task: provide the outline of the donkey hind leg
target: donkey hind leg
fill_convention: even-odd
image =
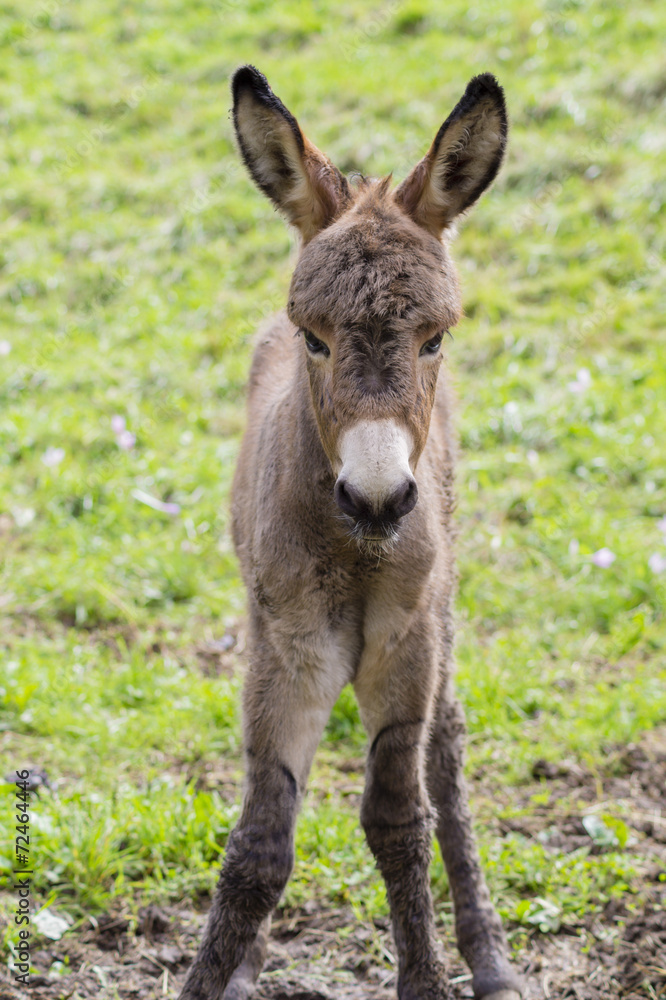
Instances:
[[[518,1000],[523,993],[520,978],[509,963],[507,943],[500,920],[492,904],[480,864],[474,839],[463,771],[464,740],[466,729],[462,708],[454,696],[450,685],[444,682],[435,711],[428,754],[428,789],[438,815],[436,831],[449,879],[454,904],[458,947],[473,973],[474,996],[486,1000]]]
[[[296,817],[313,756],[331,708],[346,678],[326,678],[319,688],[314,677],[294,671],[288,674],[272,663],[266,670],[252,670],[247,679],[244,698],[246,762],[246,788],[240,819],[228,839],[227,851],[200,948],[189,971],[179,1000],[243,1000],[250,995],[264,959],[267,920],[278,902],[290,874],[294,859],[293,836]]]

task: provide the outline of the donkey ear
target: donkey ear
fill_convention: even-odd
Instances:
[[[335,219],[352,198],[348,184],[341,172],[303,135],[295,118],[272,91],[265,77],[254,66],[246,65],[237,70],[232,81],[234,124],[242,157],[256,184],[300,231],[305,243]]]
[[[395,200],[417,223],[439,237],[443,229],[458,215],[474,203],[495,177],[502,161],[506,144],[508,127],[503,90],[492,74],[485,73],[471,79],[461,100],[441,127],[428,153],[394,193]]]

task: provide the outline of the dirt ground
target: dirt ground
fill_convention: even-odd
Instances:
[[[602,914],[593,914],[578,927],[566,927],[557,934],[527,933],[515,959],[527,983],[526,1000],[653,1000],[666,997],[666,728],[649,734],[641,744],[627,747],[619,754],[609,777],[592,776],[575,766],[558,768],[535,762],[535,785],[519,790],[525,801],[547,781],[551,802],[531,812],[528,819],[498,825],[499,835],[515,829],[530,837],[551,825],[553,804],[569,801],[574,788],[577,801],[604,801],[621,809],[638,842],[644,878],[641,907],[636,911],[635,898],[610,901]],[[135,931],[123,912],[108,914],[58,942],[37,942],[32,961],[41,974],[32,976],[29,992],[15,989],[5,968],[0,975],[0,1000],[86,1000],[93,997],[111,1000],[157,1000],[176,996],[195,951],[205,915],[183,907],[148,907],[142,911]],[[323,911],[313,903],[296,912],[279,911],[274,922],[270,955],[256,994],[257,1000],[395,1000],[392,941],[387,920],[360,926],[349,911]],[[588,843],[578,812],[564,817],[559,809],[557,850],[567,852]],[[453,994],[459,1000],[472,997],[470,975],[444,930]],[[71,973],[53,976],[52,966],[67,957]]]

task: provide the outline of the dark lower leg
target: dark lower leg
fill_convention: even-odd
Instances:
[[[223,995],[223,1000],[249,1000],[255,990],[256,982],[265,962],[269,936],[271,919],[269,915],[261,924],[255,940],[246,953],[245,958],[239,967],[235,970]]]
[[[427,797],[419,779],[419,759],[422,753],[423,723],[389,726],[376,737],[368,759],[368,770],[361,817],[368,841],[386,883],[399,966],[398,993],[400,1000],[446,1000],[449,996],[445,968],[435,952],[434,919],[429,883],[429,865],[431,853],[431,819]]]
[[[492,904],[479,861],[473,834],[463,770],[465,723],[461,706],[454,698],[439,703],[428,755],[428,789],[437,813],[437,834],[448,875],[455,909],[457,943],[461,953],[472,970],[475,996],[481,998],[503,989],[521,991],[521,982],[509,963],[506,940],[500,920]]]
[[[296,782],[289,772],[278,764],[265,764],[253,765],[248,775],[248,790],[239,822],[229,837],[225,859],[201,945],[184,985],[180,1000],[220,1000],[235,971],[247,960],[251,964],[260,958],[261,941],[257,942],[261,926],[277,904],[293,866],[293,829],[297,804]]]

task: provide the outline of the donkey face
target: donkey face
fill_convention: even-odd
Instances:
[[[384,182],[361,189],[353,206],[303,248],[291,283],[288,315],[303,334],[313,405],[324,447],[336,477],[335,498],[342,511],[351,518],[356,536],[374,540],[392,537],[398,520],[417,503],[416,466],[425,445],[441,357],[440,346],[443,334],[457,321],[460,310],[456,275],[442,243],[411,220],[395,202]]]
[[[234,119],[241,152],[256,183],[301,232],[303,243],[290,288],[288,314],[303,336],[303,351],[322,444],[336,478],[335,498],[358,540],[374,542],[394,538],[399,520],[413,509],[417,501],[416,467],[426,442],[441,357],[441,338],[457,321],[461,312],[457,276],[442,235],[456,216],[470,206],[494,178],[503,157],[507,127],[502,90],[490,74],[476,77],[439,131],[429,152],[396,191],[390,191],[390,177],[378,182],[362,181],[356,188],[303,136],[295,119],[271,91],[265,78],[252,67],[244,67],[233,77]]]

